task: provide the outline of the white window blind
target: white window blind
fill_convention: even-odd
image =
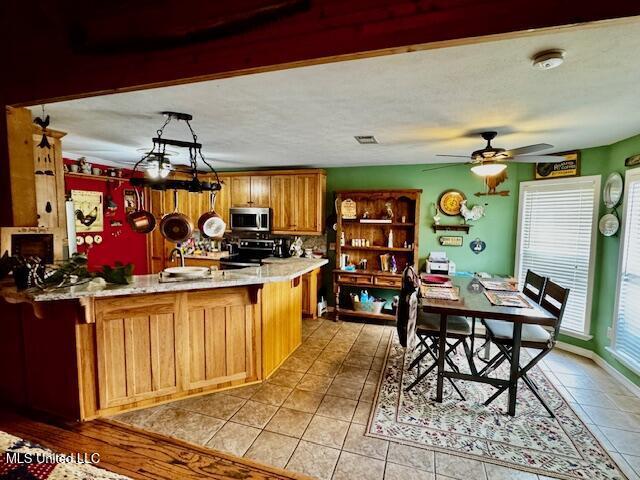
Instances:
[[[640,365],[640,171],[629,171],[627,175],[626,195],[624,199],[625,205],[619,274],[618,281],[618,297],[615,318],[615,337],[614,350],[628,359],[636,365]]]
[[[560,329],[564,331],[587,335],[589,326],[590,304],[592,283],[590,269],[595,248],[594,228],[599,198],[600,176],[595,176],[521,183],[519,212],[516,275],[522,284],[528,270],[549,278],[563,287],[571,289]]]

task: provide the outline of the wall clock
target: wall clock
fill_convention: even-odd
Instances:
[[[461,204],[462,201],[466,200],[465,195],[460,191],[452,189],[453,190],[448,190],[442,193],[439,198],[438,203],[440,210],[445,214],[449,216],[455,216],[460,214]]]

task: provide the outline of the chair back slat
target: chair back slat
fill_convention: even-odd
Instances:
[[[537,274],[528,269],[523,287],[523,293],[529,298],[533,300],[537,303],[540,303],[545,284],[547,280],[546,278]]]
[[[548,279],[545,284],[543,292],[540,301],[540,305],[546,310],[555,316],[557,320],[554,329],[554,340],[558,336],[563,315],[568,298],[570,290],[559,285]]]

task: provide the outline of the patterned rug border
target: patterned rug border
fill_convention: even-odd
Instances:
[[[564,480],[576,480],[576,476],[570,476],[548,471],[533,467],[522,466],[492,458],[457,451],[435,446],[430,446],[406,440],[394,439],[388,436],[377,434],[371,432],[372,424],[376,411],[381,385],[385,378],[384,374],[395,337],[393,333],[389,338],[385,354],[384,361],[380,376],[378,380],[374,397],[365,433],[365,436],[380,439],[435,452],[444,453],[455,456],[497,465],[529,473],[542,475],[546,477]],[[536,367],[552,386],[566,405],[583,424],[588,432],[612,463],[617,467],[621,474],[623,480],[630,480],[626,474],[590,429],[578,415],[575,410],[549,379],[542,369]]]

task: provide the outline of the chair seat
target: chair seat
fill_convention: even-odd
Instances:
[[[550,333],[539,325],[523,324],[522,326],[521,341],[525,342],[544,343],[548,342],[550,339]],[[502,339],[511,340],[513,337],[513,323],[499,320],[485,320],[484,322],[487,328],[496,339]]]
[[[471,335],[472,331],[471,323],[467,318],[459,316],[448,316],[447,325],[447,333],[466,336]],[[424,331],[433,332],[440,332],[440,316],[436,314],[429,314],[421,311],[418,315],[416,328],[418,332]]]

